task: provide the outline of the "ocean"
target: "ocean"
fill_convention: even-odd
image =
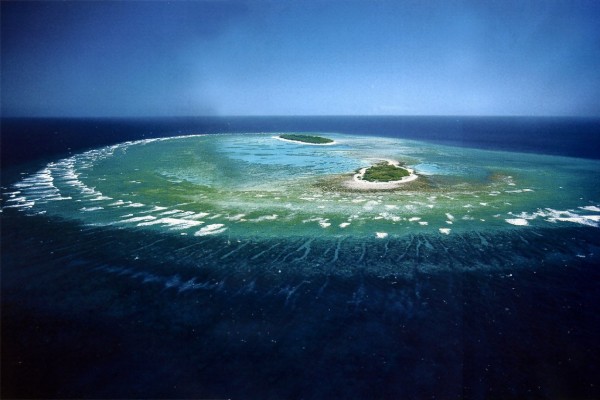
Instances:
[[[2,275],[2,398],[182,398],[303,399],[338,398],[472,399],[599,398],[600,267],[600,120],[557,118],[403,117],[216,117],[208,118],[90,119],[2,119],[1,271]],[[377,160],[397,159],[418,173],[419,179],[396,190],[355,191],[344,185],[353,171]],[[307,132],[335,139],[333,146],[306,146],[274,140],[282,132]]]

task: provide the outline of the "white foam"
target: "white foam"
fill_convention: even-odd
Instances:
[[[402,220],[402,217],[388,213],[389,212],[379,213],[379,217],[374,218],[377,219],[379,219],[384,218],[382,219],[390,220],[396,222],[398,222]]]
[[[86,197],[89,197],[98,195],[98,192],[94,189],[96,188],[91,188],[86,186],[82,186],[81,189],[80,189],[82,193],[86,195]]]
[[[522,212],[516,215],[511,212],[507,214],[517,217],[511,220],[533,220],[539,217],[541,218],[545,218],[545,221],[553,223],[560,222],[565,222],[576,223],[588,226],[599,227],[600,215],[580,215],[573,212],[573,210],[558,210],[547,208],[543,210],[539,209],[532,213]]]
[[[331,224],[329,221],[329,219],[320,217],[314,217],[302,221],[302,223],[314,222],[318,222],[318,223],[322,228],[326,228],[332,225]]]
[[[14,184],[12,188],[21,189],[10,193],[11,197],[8,201],[14,200],[16,194],[22,194],[24,200],[19,202],[23,204],[17,204],[5,207],[24,208],[22,207],[28,208],[32,207],[36,201],[43,203],[56,200],[65,200],[68,198],[62,196],[59,190],[54,184],[54,178],[53,173],[56,168],[54,163],[49,163],[47,166],[34,174],[25,178],[21,181]]]
[[[275,220],[279,217],[278,216],[277,214],[273,214],[271,215],[261,216],[253,219],[249,219],[246,221],[251,222],[259,222],[271,220]]]
[[[163,212],[162,212],[158,215],[170,215],[182,213],[185,211],[176,209],[175,210],[171,210]]]
[[[185,229],[200,225],[205,222],[192,220],[166,217],[162,218],[139,223],[137,226],[163,225],[167,225],[174,229]]]
[[[344,228],[350,225],[350,223],[349,222],[345,222],[340,224],[339,225],[340,228]]]
[[[423,226],[429,225],[428,224],[428,222],[424,221],[419,221],[418,223]]]
[[[450,228],[439,228],[440,233],[448,235],[450,234],[451,230]]]
[[[121,222],[127,223],[131,223],[143,221],[149,221],[156,220],[156,217],[148,215],[145,216],[135,217],[122,220]]]
[[[99,201],[108,200],[112,200],[113,198],[99,194],[101,195],[96,196],[98,197],[96,197],[88,200],[91,201]]]
[[[600,212],[600,207],[594,206],[586,206],[582,207],[579,207],[580,209],[588,211],[596,212]]]
[[[23,196],[19,197],[12,198],[7,200],[7,202],[23,202],[27,200],[27,198]]]
[[[185,218],[189,217],[197,215],[196,214],[196,213],[192,211],[186,211],[176,215],[179,218]]]
[[[188,216],[185,217],[185,219],[195,220],[203,218],[209,215],[209,213],[203,212],[199,212],[201,213],[196,213],[192,215]]]
[[[66,196],[66,197],[58,195],[59,196],[57,196],[46,198],[46,200],[51,201],[59,201],[68,200],[72,200],[72,197],[70,196]]]
[[[35,205],[35,201],[27,201],[23,202],[19,202],[18,204],[9,205],[2,207],[5,208],[30,208],[34,206]]]
[[[531,189],[516,189],[514,190],[506,190],[505,193],[517,193],[532,192],[535,190]]]
[[[198,236],[203,236],[221,233],[225,231],[227,228],[222,224],[212,224],[206,226],[202,228],[193,235]]]
[[[525,226],[529,224],[527,219],[521,218],[513,218],[511,219],[505,219],[506,222],[513,225],[520,226]]]
[[[362,207],[367,211],[372,211],[374,207],[378,205],[379,203],[378,201],[370,200]]]
[[[412,217],[408,219],[409,222],[413,222],[421,220],[421,217]]]
[[[583,225],[595,227],[599,227],[600,215],[583,215],[585,216],[569,217],[553,217],[548,219],[548,221],[553,222],[557,221],[566,222],[577,223]]]
[[[142,214],[147,213],[151,213],[164,210],[168,208],[167,207],[155,206],[153,208],[145,211],[139,212]]]
[[[449,221],[450,219],[450,221],[454,220],[454,216],[452,214],[448,213],[445,214]]]
[[[80,209],[80,211],[87,212],[96,211],[104,209],[104,207],[98,206],[96,207],[84,207]]]
[[[376,232],[376,237],[380,239],[386,238],[388,235],[388,233],[384,232]]]

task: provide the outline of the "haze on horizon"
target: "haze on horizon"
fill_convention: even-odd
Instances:
[[[292,115],[463,115],[600,116],[600,1],[423,1],[263,1],[129,2],[1,2],[1,116],[97,116]]]

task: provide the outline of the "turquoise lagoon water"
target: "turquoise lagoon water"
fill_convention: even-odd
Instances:
[[[27,213],[55,215],[79,221],[84,225],[115,226],[133,230],[153,229],[172,235],[192,236],[225,235],[230,239],[303,236],[320,237],[358,237],[391,238],[417,233],[445,235],[474,231],[521,230],[582,225],[596,227],[600,224],[600,192],[594,184],[600,161],[441,146],[409,140],[329,134],[335,145],[321,146],[298,144],[278,140],[271,134],[227,134],[142,140],[96,149],[50,163],[44,168],[15,184],[4,200],[4,207],[16,208]],[[395,159],[414,169],[420,178],[395,190],[362,190],[347,188],[345,183],[357,169],[372,164],[380,159]]]

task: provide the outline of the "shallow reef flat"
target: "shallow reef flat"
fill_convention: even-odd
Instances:
[[[329,146],[303,146],[278,140],[267,134],[227,134],[223,135],[197,135],[130,142],[89,151],[49,163],[42,169],[25,177],[4,192],[2,207],[32,214],[43,214],[76,220],[85,225],[157,230],[166,234],[184,236],[226,235],[230,239],[261,237],[355,237],[378,238],[425,234],[447,235],[464,232],[573,226],[599,227],[600,223],[600,194],[593,184],[599,161],[447,147],[406,140],[329,134],[336,144]],[[358,171],[383,160],[397,160],[419,178],[389,187],[371,187],[359,191],[347,184]]]

